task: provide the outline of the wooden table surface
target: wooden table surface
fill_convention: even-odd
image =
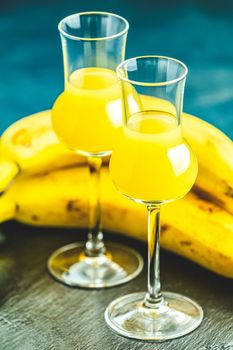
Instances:
[[[146,269],[134,280],[122,286],[103,290],[89,290],[69,288],[54,281],[48,274],[46,268],[46,261],[50,253],[62,245],[85,238],[85,233],[72,230],[41,229],[28,227],[14,223],[8,223],[1,226],[0,263],[0,350],[118,350],[144,350],[148,349],[165,350],[233,350],[233,281],[219,277],[184,259],[164,251],[161,255],[161,268],[163,289],[182,293],[198,301],[203,307],[205,315],[204,320],[200,327],[190,335],[179,339],[162,343],[148,343],[131,340],[118,336],[109,329],[104,320],[104,311],[107,305],[114,299],[125,294],[145,290],[146,284]],[[127,244],[139,250],[146,261],[147,249],[145,244],[116,235],[107,234],[107,238]]]

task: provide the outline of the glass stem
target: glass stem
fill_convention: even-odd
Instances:
[[[160,272],[160,242],[159,244],[160,236],[160,205],[147,205],[148,217],[148,291],[145,298],[144,303],[145,306],[151,308],[159,308],[164,303],[163,298],[161,293]]]
[[[88,162],[90,174],[90,191],[89,214],[89,228],[88,239],[86,243],[85,250],[85,254],[90,257],[96,257],[100,256],[104,254],[106,250],[103,240],[103,234],[101,230],[101,218],[100,195],[100,174],[102,163],[102,157],[88,157]]]

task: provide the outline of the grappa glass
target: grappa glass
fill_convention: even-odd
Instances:
[[[124,18],[114,14],[102,12],[86,12],[72,15],[63,19],[59,25],[62,43],[64,64],[65,86],[64,92],[57,99],[52,110],[52,121],[54,129],[61,142],[70,149],[87,157],[90,173],[90,219],[88,239],[86,243],[74,243],[61,248],[54,252],[48,260],[48,269],[55,278],[67,285],[89,288],[98,288],[109,287],[127,282],[138,275],[143,265],[143,260],[137,252],[120,244],[104,243],[101,222],[100,195],[100,173],[103,157],[109,155],[113,149],[114,141],[122,126],[122,113],[121,92],[120,85],[115,70],[117,66],[124,58],[127,33],[129,27],[128,23]]]
[[[121,335],[131,338],[153,341],[162,341],[182,336],[192,331],[202,322],[203,312],[200,306],[192,300],[182,295],[170,292],[161,292],[159,260],[160,208],[165,203],[179,199],[189,192],[195,181],[198,169],[196,157],[191,148],[182,135],[181,117],[184,89],[187,72],[186,66],[181,62],[172,58],[156,56],[145,56],[130,59],[120,64],[116,70],[121,83],[124,105],[123,130],[114,149],[110,163],[110,173],[113,181],[119,192],[133,200],[146,206],[148,215],[148,288],[147,293],[136,293],[124,296],[112,302],[106,310],[105,315],[106,322],[115,331]]]

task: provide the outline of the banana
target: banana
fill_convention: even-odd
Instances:
[[[203,197],[209,198],[228,211],[233,214],[233,143],[226,135],[212,125],[201,119],[185,113],[183,113],[181,120],[182,123],[183,135],[196,153],[199,165],[199,173],[195,185],[200,195],[201,192]],[[142,102],[144,105],[143,107],[147,109],[154,109],[155,103],[157,104],[157,109],[166,110],[172,114],[176,114],[174,107],[170,102],[156,98],[152,98],[148,96],[144,96]]]
[[[3,134],[1,138],[0,153],[1,153],[0,164],[0,191],[3,191],[7,185],[15,176],[20,171],[27,171],[31,173],[35,173],[43,171],[48,171],[55,168],[72,164],[87,163],[85,158],[70,151],[60,143],[52,129],[50,114],[52,112],[48,110],[21,119],[10,126]]]
[[[199,166],[199,171],[195,186],[198,192],[202,193],[203,197],[210,198],[217,204],[233,214],[233,142],[228,137],[215,127],[204,121],[196,117],[186,114],[185,114],[183,120],[183,129],[184,135],[197,155]]]
[[[67,168],[39,174],[20,174],[4,194],[0,198],[0,223],[10,219],[15,219],[26,224],[41,226],[87,227],[88,221],[88,202],[89,180],[87,167],[81,166],[69,166]],[[233,278],[233,217],[226,211],[214,203],[202,198],[201,193],[191,191],[185,198],[170,204],[164,205],[162,209],[162,222],[161,245],[166,249],[179,254],[217,273],[229,278]],[[146,240],[147,234],[147,225],[146,210],[144,206],[133,202],[118,194],[109,177],[107,168],[104,167],[101,174],[101,196],[103,227],[108,230],[137,238],[141,240]]]

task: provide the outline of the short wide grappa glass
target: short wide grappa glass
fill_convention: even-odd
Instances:
[[[70,149],[87,157],[90,173],[90,204],[89,209],[90,213],[88,241],[84,243],[74,243],[61,248],[54,252],[49,259],[48,268],[51,274],[58,280],[68,285],[89,288],[98,288],[109,287],[127,282],[138,275],[142,268],[143,262],[141,256],[133,250],[122,245],[110,243],[104,245],[101,223],[100,198],[100,171],[103,157],[111,153],[117,135],[122,126],[122,113],[121,92],[120,85],[115,70],[117,66],[124,58],[126,40],[128,29],[128,23],[124,18],[114,14],[99,12],[86,12],[69,16],[62,20],[59,25],[62,42],[65,79],[65,90],[57,99],[52,110],[52,120],[54,129],[61,142]]]
[[[105,318],[109,326],[118,333],[124,336],[137,339],[156,341],[162,341],[182,336],[192,331],[201,323],[203,316],[202,308],[194,301],[182,295],[170,292],[161,292],[159,262],[160,208],[165,203],[179,199],[189,192],[195,181],[198,169],[195,155],[182,135],[181,116],[184,90],[187,68],[182,62],[171,58],[156,56],[146,56],[129,59],[120,64],[117,69],[117,74],[121,81],[124,105],[124,124],[122,132],[112,154],[110,165],[110,173],[113,181],[119,192],[131,199],[146,206],[148,214],[148,293],[136,293],[124,296],[112,302],[105,311]]]

